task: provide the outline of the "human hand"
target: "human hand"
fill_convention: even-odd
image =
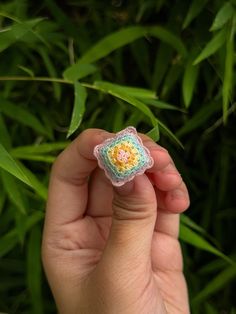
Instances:
[[[113,135],[102,130],[90,129],[85,131],[60,154],[53,167],[50,181],[42,248],[43,262],[47,277],[57,305],[59,312],[65,314],[162,314],[167,313],[174,314],[189,314],[188,298],[186,285],[182,270],[182,257],[180,245],[178,241],[179,219],[179,213],[185,210],[189,205],[189,198],[187,189],[167,151],[144,135],[140,135],[145,146],[149,149],[154,161],[154,166],[144,174],[137,177],[123,186],[114,188],[101,169],[97,167],[97,162],[93,154],[94,147]]]

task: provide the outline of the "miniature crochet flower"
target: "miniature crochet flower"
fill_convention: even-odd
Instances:
[[[127,128],[117,133],[114,138],[109,139],[105,140],[102,144],[98,145],[94,148],[94,154],[98,161],[99,166],[104,170],[106,175],[111,181],[114,186],[120,186],[127,182],[132,180],[136,175],[140,175],[144,173],[147,169],[153,167],[153,160],[148,149],[144,146],[134,127],[127,127]]]

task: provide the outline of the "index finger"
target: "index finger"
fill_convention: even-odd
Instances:
[[[50,180],[46,214],[46,224],[51,223],[59,225],[66,224],[76,220],[82,217],[86,209],[88,194],[88,179],[91,173],[97,167],[97,162],[93,152],[94,147],[106,139],[112,136],[110,133],[99,129],[88,129],[80,134],[57,158],[53,166]]]

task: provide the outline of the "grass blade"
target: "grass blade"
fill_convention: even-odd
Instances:
[[[42,288],[42,280],[41,257],[40,251],[41,245],[41,231],[38,225],[35,225],[31,231],[28,244],[27,255],[27,281],[30,294],[31,297],[32,311],[33,314],[40,314],[44,313],[43,311]]]
[[[226,261],[231,264],[234,264],[234,262],[227,256],[217,249],[207,241],[200,235],[195,232],[185,225],[181,224],[180,229],[180,234],[179,236],[181,240],[198,248],[209,252],[219,257],[220,257]]]
[[[213,54],[225,43],[226,37],[226,29],[224,28],[218,32],[207,44],[195,60],[193,64],[194,65],[195,65],[207,58]]]
[[[210,29],[210,31],[215,31],[223,27],[227,22],[233,15],[234,13],[234,9],[230,2],[226,2],[220,9],[217,14],[214,20]]]
[[[19,182],[15,180],[15,179],[12,175],[5,171],[1,170],[0,169],[0,173],[5,191],[7,192],[8,197],[15,206],[22,214],[26,214],[26,208],[25,204],[19,184]]]
[[[12,157],[5,149],[0,143],[0,168],[8,172],[26,184],[32,187],[31,183],[28,177],[21,167],[20,167]]]
[[[193,0],[190,6],[182,26],[183,29],[187,28],[190,23],[197,17],[207,4],[208,0]]]
[[[211,296],[215,293],[224,288],[230,281],[235,280],[236,276],[236,267],[234,266],[230,266],[225,269],[221,272],[206,285],[193,300],[192,302],[193,306],[195,306],[199,304],[203,304],[201,303],[210,296]]]
[[[228,109],[232,94],[233,87],[233,83],[234,79],[233,80],[234,68],[234,36],[236,21],[236,16],[235,14],[234,22],[232,25],[227,41],[226,46],[226,50],[225,69],[224,76],[222,93],[223,101],[223,120],[225,124],[227,121],[228,113]]]
[[[70,124],[67,136],[67,138],[75,132],[78,128],[83,118],[83,115],[85,111],[85,104],[87,97],[87,93],[86,88],[82,86],[79,82],[75,82],[74,85],[74,103],[71,121]]]
[[[66,69],[63,73],[63,78],[70,81],[74,81],[79,80],[85,77],[94,73],[98,70],[98,68],[91,64],[84,64],[76,63]]]
[[[44,143],[36,145],[19,146],[12,149],[11,149],[10,153],[13,155],[22,154],[42,154],[56,152],[61,150],[65,148],[69,145],[70,142],[69,141],[67,142],[62,142],[48,143]]]
[[[0,98],[0,111],[10,118],[15,120],[22,124],[31,128],[36,131],[36,132],[44,135],[49,136],[49,135],[42,123],[32,114],[27,110],[21,107],[19,106],[21,105],[16,105],[2,98]]]
[[[192,61],[191,58],[189,62],[188,62],[184,73],[182,85],[182,90],[185,107],[188,108],[192,100],[194,89],[195,88],[199,72],[199,66],[197,65],[192,65]]]
[[[147,133],[145,134],[148,136],[154,141],[156,142],[159,141],[160,137],[159,127],[157,123],[156,126],[153,128]]]

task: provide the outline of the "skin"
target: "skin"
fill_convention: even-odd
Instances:
[[[110,314],[174,314],[189,314],[188,297],[186,283],[183,273],[182,254],[178,239],[179,227],[179,214],[189,207],[189,198],[187,189],[170,156],[166,150],[144,135],[140,135],[145,145],[149,149],[154,161],[154,167],[123,186],[114,188],[99,167],[93,153],[94,146],[113,136],[113,134],[97,129],[88,129],[70,144],[58,157],[52,168],[47,206],[42,248],[42,256],[45,271],[59,311],[64,314],[91,314],[95,313]]]

